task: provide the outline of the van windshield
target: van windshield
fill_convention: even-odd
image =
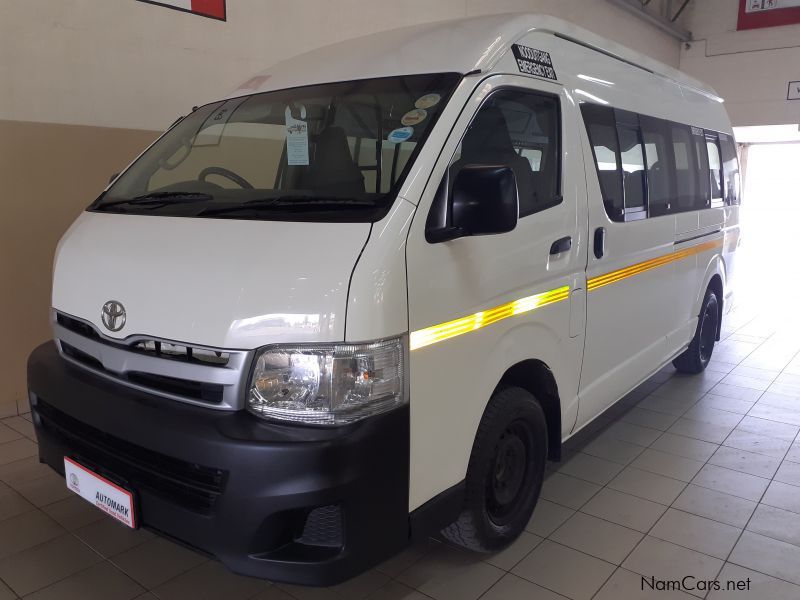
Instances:
[[[157,215],[272,220],[319,220],[376,221],[386,214],[413,161],[460,78],[456,73],[444,73],[381,78],[301,87],[240,97],[200,107],[176,124],[115,181],[113,185],[88,208],[93,211]]]

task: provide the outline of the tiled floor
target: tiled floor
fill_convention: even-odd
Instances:
[[[513,546],[494,556],[474,555],[432,540],[414,546],[370,572],[332,589],[314,589],[271,584],[230,574],[218,564],[146,532],[127,530],[67,491],[61,478],[36,462],[37,447],[28,414],[0,420],[0,600],[22,597],[40,600],[158,598],[291,600],[344,599],[528,600],[533,599],[616,600],[639,598],[718,598],[800,599],[800,329],[769,312],[762,315],[736,310],[726,319],[724,335],[705,374],[686,377],[667,367],[635,390],[567,444],[565,459],[548,472],[541,499],[526,532]],[[694,581],[718,580],[723,590],[663,591],[642,590],[642,577],[673,581],[688,576]],[[725,591],[727,581],[749,581],[750,591]]]

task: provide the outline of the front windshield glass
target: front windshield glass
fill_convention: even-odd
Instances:
[[[236,98],[200,107],[178,123],[145,153],[89,208],[96,211],[158,215],[250,219],[375,220],[387,212],[414,158],[461,76],[448,73],[380,78],[301,87]]]

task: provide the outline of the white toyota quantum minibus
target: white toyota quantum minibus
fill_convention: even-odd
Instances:
[[[236,573],[288,582],[322,586],[345,580],[385,560],[413,539],[437,533],[466,548],[489,552],[505,547],[523,531],[537,502],[547,460],[559,460],[561,443],[670,361],[683,373],[700,373],[709,361],[730,296],[733,258],[738,242],[739,174],[732,129],[721,99],[705,84],[559,19],[528,15],[499,15],[405,28],[344,42],[292,58],[252,78],[227,98],[191,110],[118,176],[66,232],[56,252],[52,301],[53,340],[34,350],[28,364],[30,399],[42,460],[64,476],[68,487],[128,526],[146,528],[218,559]]]

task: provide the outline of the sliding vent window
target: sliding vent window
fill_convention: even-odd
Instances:
[[[592,149],[603,199],[607,214],[612,220],[619,221],[624,220],[624,202],[620,151],[613,108],[606,107],[590,104],[582,104],[581,109]]]
[[[720,150],[718,145],[716,132],[706,131],[705,138],[709,167],[710,172],[711,198],[712,202],[717,203],[721,203],[723,198],[722,189],[722,162]]]
[[[696,162],[696,157],[690,129],[688,126],[671,122],[670,127],[672,140],[674,172],[676,186],[676,199],[672,207],[672,212],[680,212],[694,210],[696,205],[699,192],[698,172]]]
[[[639,128],[638,115],[624,111],[616,111],[617,129],[622,167],[624,202],[624,220],[632,220],[646,217],[646,195],[647,191],[645,175],[645,160]]]
[[[502,90],[489,97],[480,109],[469,126],[453,158],[449,171],[449,180],[451,186],[458,171],[466,165],[484,164],[491,165],[501,164],[509,166],[514,172],[518,188],[519,206],[519,216],[524,217],[551,207],[561,202],[559,187],[560,176],[559,155],[559,105],[557,97],[514,90]]]
[[[723,168],[724,182],[724,196],[725,204],[730,205],[738,205],[740,202],[740,183],[739,164],[737,156],[736,147],[733,138],[726,134],[720,133],[719,138]]]
[[[640,121],[645,150],[647,169],[648,199],[648,207],[650,216],[661,216],[670,212],[672,199],[674,195],[674,180],[672,172],[669,143],[669,131],[666,121],[652,117],[640,116]]]

